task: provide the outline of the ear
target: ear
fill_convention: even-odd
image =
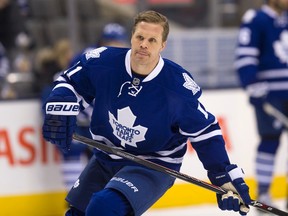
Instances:
[[[167,43],[167,42],[166,41],[162,43],[161,53],[165,48]]]

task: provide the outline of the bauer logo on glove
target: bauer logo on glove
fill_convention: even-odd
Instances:
[[[46,114],[57,115],[78,115],[79,111],[80,111],[80,107],[78,103],[74,102],[65,102],[67,103],[59,102],[50,102],[46,104]]]

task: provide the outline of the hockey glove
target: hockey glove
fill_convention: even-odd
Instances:
[[[222,195],[220,194],[216,194],[219,208],[222,210],[232,210],[240,213],[240,215],[246,215],[249,211],[249,204],[251,204],[251,199],[249,193],[249,188],[246,184],[243,178],[244,176],[242,169],[237,167],[237,165],[228,165],[226,168],[226,172],[218,173],[214,173],[208,172],[208,176],[212,184],[219,186],[228,192]]]
[[[69,151],[72,140],[72,136],[74,131],[76,127],[76,115],[78,115],[80,107],[78,103],[76,102],[76,98],[71,96],[64,97],[56,96],[51,96],[47,101],[43,107],[45,114],[43,126],[42,128],[43,136],[46,140],[57,146],[61,149],[63,153],[67,153]]]
[[[263,82],[264,83],[255,83],[248,86],[246,90],[247,90],[247,92],[250,97],[250,99],[249,100],[252,105],[261,107],[265,101],[267,96],[268,91],[268,87],[267,83]]]

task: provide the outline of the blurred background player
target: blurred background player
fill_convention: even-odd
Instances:
[[[9,60],[6,54],[6,51],[4,47],[0,41],[0,90],[2,89],[2,85],[4,81],[5,77],[9,72],[10,68],[10,65]]]
[[[122,47],[126,47],[130,46],[128,42],[128,36],[125,27],[117,23],[109,23],[104,26],[98,45],[101,46],[105,46]]]
[[[288,18],[287,14],[288,4],[288,0],[267,0],[259,10],[248,10],[243,17],[238,39],[238,46],[236,50],[236,60],[235,64],[240,78],[241,83],[249,95],[250,101],[255,110],[258,131],[260,139],[256,155],[256,178],[258,186],[257,195],[258,200],[267,204],[271,204],[270,188],[273,177],[275,159],[280,140],[280,136],[283,132],[284,126],[276,119],[267,114],[263,109],[263,102],[269,102],[288,117],[288,70],[287,66],[288,62]]]
[[[101,35],[99,36],[99,40],[94,44],[86,48],[81,52],[75,56],[72,60],[69,66],[73,66],[79,59],[82,53],[89,51],[98,47],[104,46],[123,47],[128,47],[129,45],[129,40],[126,28],[122,25],[118,23],[108,23],[103,27]]]

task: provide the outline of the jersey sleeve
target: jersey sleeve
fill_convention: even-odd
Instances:
[[[76,64],[65,71],[58,78],[55,82],[55,86],[51,94],[57,94],[63,96],[73,95],[76,96],[77,100],[81,106],[82,110],[86,108],[91,104],[94,99],[96,89],[95,82],[91,82],[91,80],[97,80],[98,73],[97,72],[97,68],[101,62],[101,53],[108,48],[102,47],[93,50],[89,52],[82,54],[79,60]]]
[[[180,125],[180,133],[188,138],[194,149],[196,150],[197,154],[205,169],[209,171],[219,172],[225,170],[225,168],[230,162],[225,148],[225,144],[220,127],[217,120],[214,115],[207,111],[203,105],[197,99],[192,101],[188,101],[185,106],[185,110],[182,110],[182,122]]]
[[[261,37],[263,37],[262,31],[262,27],[263,23],[265,23],[255,10],[248,10],[244,15],[242,19],[242,23],[239,30],[238,39],[236,50],[235,55],[236,53],[235,67],[239,76],[242,87],[245,88],[251,84],[255,83],[257,81],[256,76],[258,66],[259,62],[259,53],[261,42]]]
[[[179,68],[177,77],[173,77],[176,82],[177,86],[174,87],[176,94],[173,98],[174,102],[178,106],[173,106],[173,110],[176,114],[177,124],[179,128],[179,133],[190,141],[205,169],[209,171],[219,172],[224,171],[226,166],[230,164],[228,156],[225,148],[225,144],[220,127],[216,118],[213,114],[207,111],[204,105],[200,102],[202,93],[201,89],[193,78],[191,74]]]

